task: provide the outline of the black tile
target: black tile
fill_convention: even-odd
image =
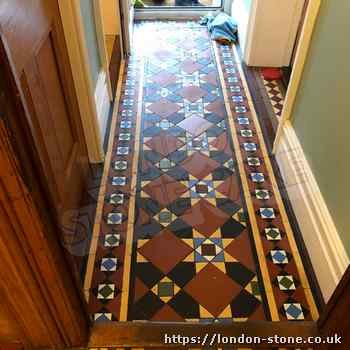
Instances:
[[[182,220],[178,218],[172,223],[168,226],[169,229],[173,232],[174,232],[177,237],[185,239],[188,238],[193,238],[193,228],[186,223]]]
[[[180,315],[184,318],[189,319],[198,319],[200,316],[199,310],[199,306],[198,304],[192,297],[182,290],[180,292],[176,294],[174,298],[169,302],[169,305]]]
[[[232,279],[238,283],[243,287],[244,287],[254,278],[255,274],[255,273],[250,270],[240,263],[238,262],[234,262],[232,263],[225,263],[227,273]],[[247,252],[248,255],[251,252]]]
[[[248,318],[257,308],[260,304],[261,304],[259,300],[257,299],[252,295],[243,289],[240,294],[231,302],[232,316],[235,318]]]
[[[231,170],[226,167],[222,166],[220,166],[213,171],[212,176],[214,181],[219,181],[224,180],[228,177],[232,175],[233,173]]]
[[[168,155],[168,160],[169,159],[177,164],[178,164],[184,161],[187,157],[187,152],[185,151],[176,151]]]
[[[216,199],[217,207],[219,208],[225,212],[232,216],[233,215],[241,208],[241,205],[234,202],[227,198],[218,198]]]
[[[137,263],[135,267],[136,272],[136,276],[140,278],[140,280],[142,280],[144,284],[150,288],[151,288],[159,281],[164,277],[164,274],[153,265],[153,264],[144,262],[146,263]]]
[[[167,208],[178,217],[182,215],[184,212],[190,208],[191,208],[191,200],[188,198],[179,198],[170,204]]]
[[[182,262],[175,266],[175,268],[167,275],[180,287],[184,287],[189,281],[193,279],[196,274],[195,263],[189,262]]]
[[[135,303],[132,307],[131,315],[130,319],[133,320],[147,320],[151,319],[156,312],[164,305],[164,302],[157,297],[154,293],[150,291]]]
[[[231,218],[221,227],[222,238],[235,238],[239,236],[245,228],[244,226],[235,220]]]
[[[178,181],[188,181],[189,179],[189,173],[183,168],[180,166],[176,166],[178,167],[175,167],[166,172],[167,174]]]

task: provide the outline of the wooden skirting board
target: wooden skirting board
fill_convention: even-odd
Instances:
[[[349,259],[326,204],[297,137],[291,124],[288,120],[284,126],[282,136],[276,150],[276,159],[279,165],[283,179],[302,233],[305,244],[308,252],[325,301],[328,301],[344,273],[349,264]]]

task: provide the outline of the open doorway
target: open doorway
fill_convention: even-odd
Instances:
[[[119,3],[115,0],[95,0],[94,3],[96,23],[96,29],[99,45],[100,55],[109,77],[110,88],[112,97],[113,99],[116,93],[117,84],[121,63],[123,56],[123,48],[122,29]]]

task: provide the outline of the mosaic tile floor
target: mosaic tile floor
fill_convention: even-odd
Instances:
[[[135,29],[134,52],[127,65],[123,79],[119,108],[112,123],[110,145],[101,192],[85,285],[92,317],[95,321],[151,320],[156,321],[187,321],[304,320],[316,319],[317,312],[310,288],[278,188],[236,50],[229,46],[218,46],[210,40],[206,29],[193,22],[139,22]]]

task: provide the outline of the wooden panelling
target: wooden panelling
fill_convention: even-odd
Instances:
[[[2,302],[4,306],[1,310],[11,310],[12,320],[6,317],[6,313],[2,312],[3,318],[8,325],[9,335],[14,341],[18,340],[18,334],[23,335],[23,343],[38,347],[59,346],[76,346],[83,345],[87,338],[88,329],[83,309],[72,281],[67,273],[67,266],[61,253],[58,244],[52,244],[48,227],[44,225],[31,196],[21,177],[20,167],[14,155],[3,117],[0,121],[0,251],[1,258],[0,273],[0,287],[3,294]]]

